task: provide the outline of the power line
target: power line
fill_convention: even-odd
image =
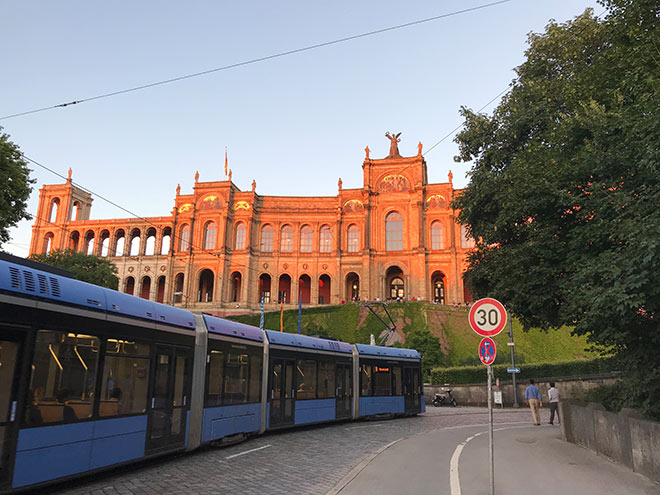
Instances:
[[[483,9],[512,1],[513,0],[500,0],[494,2],[410,22],[325,42],[244,61],[215,68],[142,85],[99,95],[18,113],[1,117],[0,120],[8,119],[54,109],[67,107],[100,99],[107,98],[184,80],[253,64],[316,49],[388,32],[458,15]]]

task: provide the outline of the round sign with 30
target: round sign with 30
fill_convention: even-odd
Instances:
[[[472,305],[469,315],[469,322],[472,329],[478,334],[485,337],[491,337],[500,333],[506,325],[507,319],[507,314],[503,305],[495,299],[491,298],[485,298],[479,300]]]

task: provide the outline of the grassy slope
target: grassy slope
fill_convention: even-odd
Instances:
[[[397,326],[397,331],[404,340],[407,332],[414,329],[429,330],[437,337],[447,357],[447,364],[452,366],[478,363],[477,348],[481,338],[470,329],[467,319],[467,310],[415,302],[389,304],[388,309]],[[302,324],[302,334],[326,336],[348,342],[368,343],[371,332],[378,338],[384,328],[383,324],[365,308],[355,304],[303,309]],[[571,336],[569,327],[545,333],[536,328],[524,333],[518,322],[514,320],[513,324],[517,361],[521,363],[547,363],[597,357],[587,350],[586,338]],[[495,338],[498,344],[498,363],[507,363],[510,359],[507,334],[503,332]],[[298,317],[297,310],[284,311],[284,331],[297,333]],[[280,312],[265,313],[264,328],[279,330]],[[259,326],[259,314],[235,316],[230,319]],[[383,310],[378,310],[379,314],[385,321],[389,321]]]

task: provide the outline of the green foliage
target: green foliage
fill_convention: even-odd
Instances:
[[[520,366],[521,372],[517,377],[517,381],[523,381],[531,379],[543,380],[573,377],[582,377],[616,372],[620,369],[616,361],[610,358],[599,358],[590,360],[535,364]],[[485,365],[444,368],[435,368],[431,370],[431,383],[436,385],[447,384],[472,384],[483,383],[487,381],[487,374]],[[497,364],[493,366],[494,376],[503,380],[511,380],[511,376],[507,371],[508,364]]]
[[[525,62],[516,69],[517,75],[508,94],[490,118],[462,108],[466,126],[458,136],[459,160],[473,161],[468,188],[454,201],[460,220],[478,241],[476,250],[470,257],[466,279],[474,295],[496,297],[528,328],[553,329],[568,326],[595,343],[612,349],[626,361],[629,395],[647,416],[660,419],[660,216],[660,41],[660,18],[655,0],[604,0],[610,12],[603,20],[595,18],[590,10],[566,24],[549,23],[544,34],[531,34]]]
[[[17,224],[20,220],[31,218],[27,211],[27,201],[32,189],[31,185],[36,181],[29,178],[30,171],[27,166],[27,162],[23,158],[17,145],[10,141],[8,135],[1,132],[3,127],[0,127],[0,182],[2,186],[0,194],[0,245],[9,240],[8,229]]]
[[[626,386],[624,382],[618,382],[612,385],[605,385],[586,391],[584,399],[585,401],[598,403],[603,405],[607,411],[618,412],[624,407],[630,407],[632,404]]]
[[[435,337],[427,330],[410,330],[406,336],[405,347],[415,349],[422,355],[422,369],[424,375],[430,375],[431,368],[440,366],[446,362],[445,356],[442,351],[437,337]]]
[[[53,250],[49,254],[33,255],[30,258],[35,261],[57,267],[72,272],[76,279],[104,287],[116,290],[118,286],[117,268],[112,262],[107,259],[68,250]]]
[[[405,342],[394,345],[417,349],[423,356],[425,369],[441,366],[481,365],[476,352],[481,338],[470,329],[467,319],[468,313],[463,309],[417,302],[388,304],[388,310],[397,324],[397,328],[404,334]],[[301,329],[303,334],[326,337],[352,343],[369,343],[372,333],[378,342],[386,326],[368,310],[354,303],[345,305],[303,308]],[[523,333],[521,324],[515,319],[513,324],[516,346],[516,363],[549,363],[593,358],[598,354],[589,350],[586,337],[571,335],[571,329],[566,327],[554,332],[545,332],[535,328]],[[497,363],[505,364],[511,361],[506,332],[494,338],[498,344]],[[292,309],[283,312],[284,331],[297,333],[298,310]],[[265,328],[279,331],[280,311],[265,312]],[[232,316],[227,318],[258,327],[260,315],[254,314]],[[389,321],[381,309],[378,313],[385,321]]]

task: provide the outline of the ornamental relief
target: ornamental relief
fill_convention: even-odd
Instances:
[[[445,208],[449,206],[449,203],[443,195],[436,194],[438,195],[433,195],[428,198],[426,202],[428,208]]]
[[[384,177],[379,186],[378,191],[383,193],[398,192],[402,192],[410,190],[410,186],[407,178],[401,175],[390,175],[385,177]]]
[[[248,202],[244,201],[239,201],[235,203],[234,208],[236,210],[241,210],[239,209],[248,210],[250,209],[250,206]]]
[[[200,201],[198,209],[201,211],[204,210],[217,210],[222,209],[222,198],[216,195],[211,194],[207,196]]]
[[[188,203],[181,205],[178,210],[179,213],[184,213],[193,209],[193,205],[189,203]]]
[[[362,202],[358,200],[349,200],[344,204],[343,209],[344,213],[360,213],[364,211],[364,206]]]

